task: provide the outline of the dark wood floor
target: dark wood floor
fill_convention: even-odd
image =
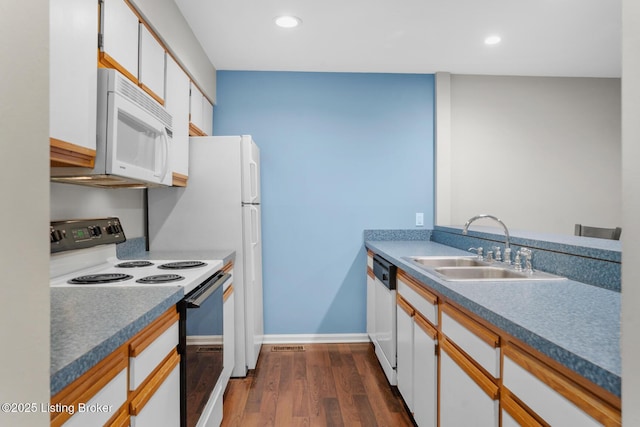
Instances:
[[[349,344],[304,344],[304,351],[273,351],[273,345],[263,345],[257,367],[254,373],[246,378],[230,380],[224,399],[224,418],[221,426],[361,426],[365,427],[380,426],[398,427],[414,426],[400,398],[388,384],[370,343]]]

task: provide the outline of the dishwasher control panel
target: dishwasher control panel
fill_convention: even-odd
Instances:
[[[373,270],[374,274],[388,289],[392,290],[396,290],[396,283],[397,267],[379,255],[376,254],[373,259]]]

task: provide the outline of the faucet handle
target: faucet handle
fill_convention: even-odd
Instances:
[[[533,252],[531,249],[527,248],[521,248],[520,251],[521,252],[525,262],[525,272],[529,273],[533,273],[532,262]]]
[[[483,248],[481,247],[476,248],[472,247],[467,250],[469,251],[476,251],[478,260],[479,259],[483,259]]]
[[[495,261],[499,261],[498,262],[502,261],[502,257],[501,248],[498,246],[493,246],[492,249],[494,250],[495,256]]]

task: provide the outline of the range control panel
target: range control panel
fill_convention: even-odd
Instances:
[[[113,217],[108,218],[88,219],[57,221],[51,222],[50,233],[50,253],[54,253],[72,250],[89,248],[98,245],[120,243],[126,240],[122,227],[118,218]]]

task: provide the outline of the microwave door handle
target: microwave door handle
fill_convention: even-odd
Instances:
[[[162,135],[163,139],[163,163],[160,175],[156,175],[163,182],[165,178],[168,170],[169,146],[168,134],[165,127],[163,127]]]

